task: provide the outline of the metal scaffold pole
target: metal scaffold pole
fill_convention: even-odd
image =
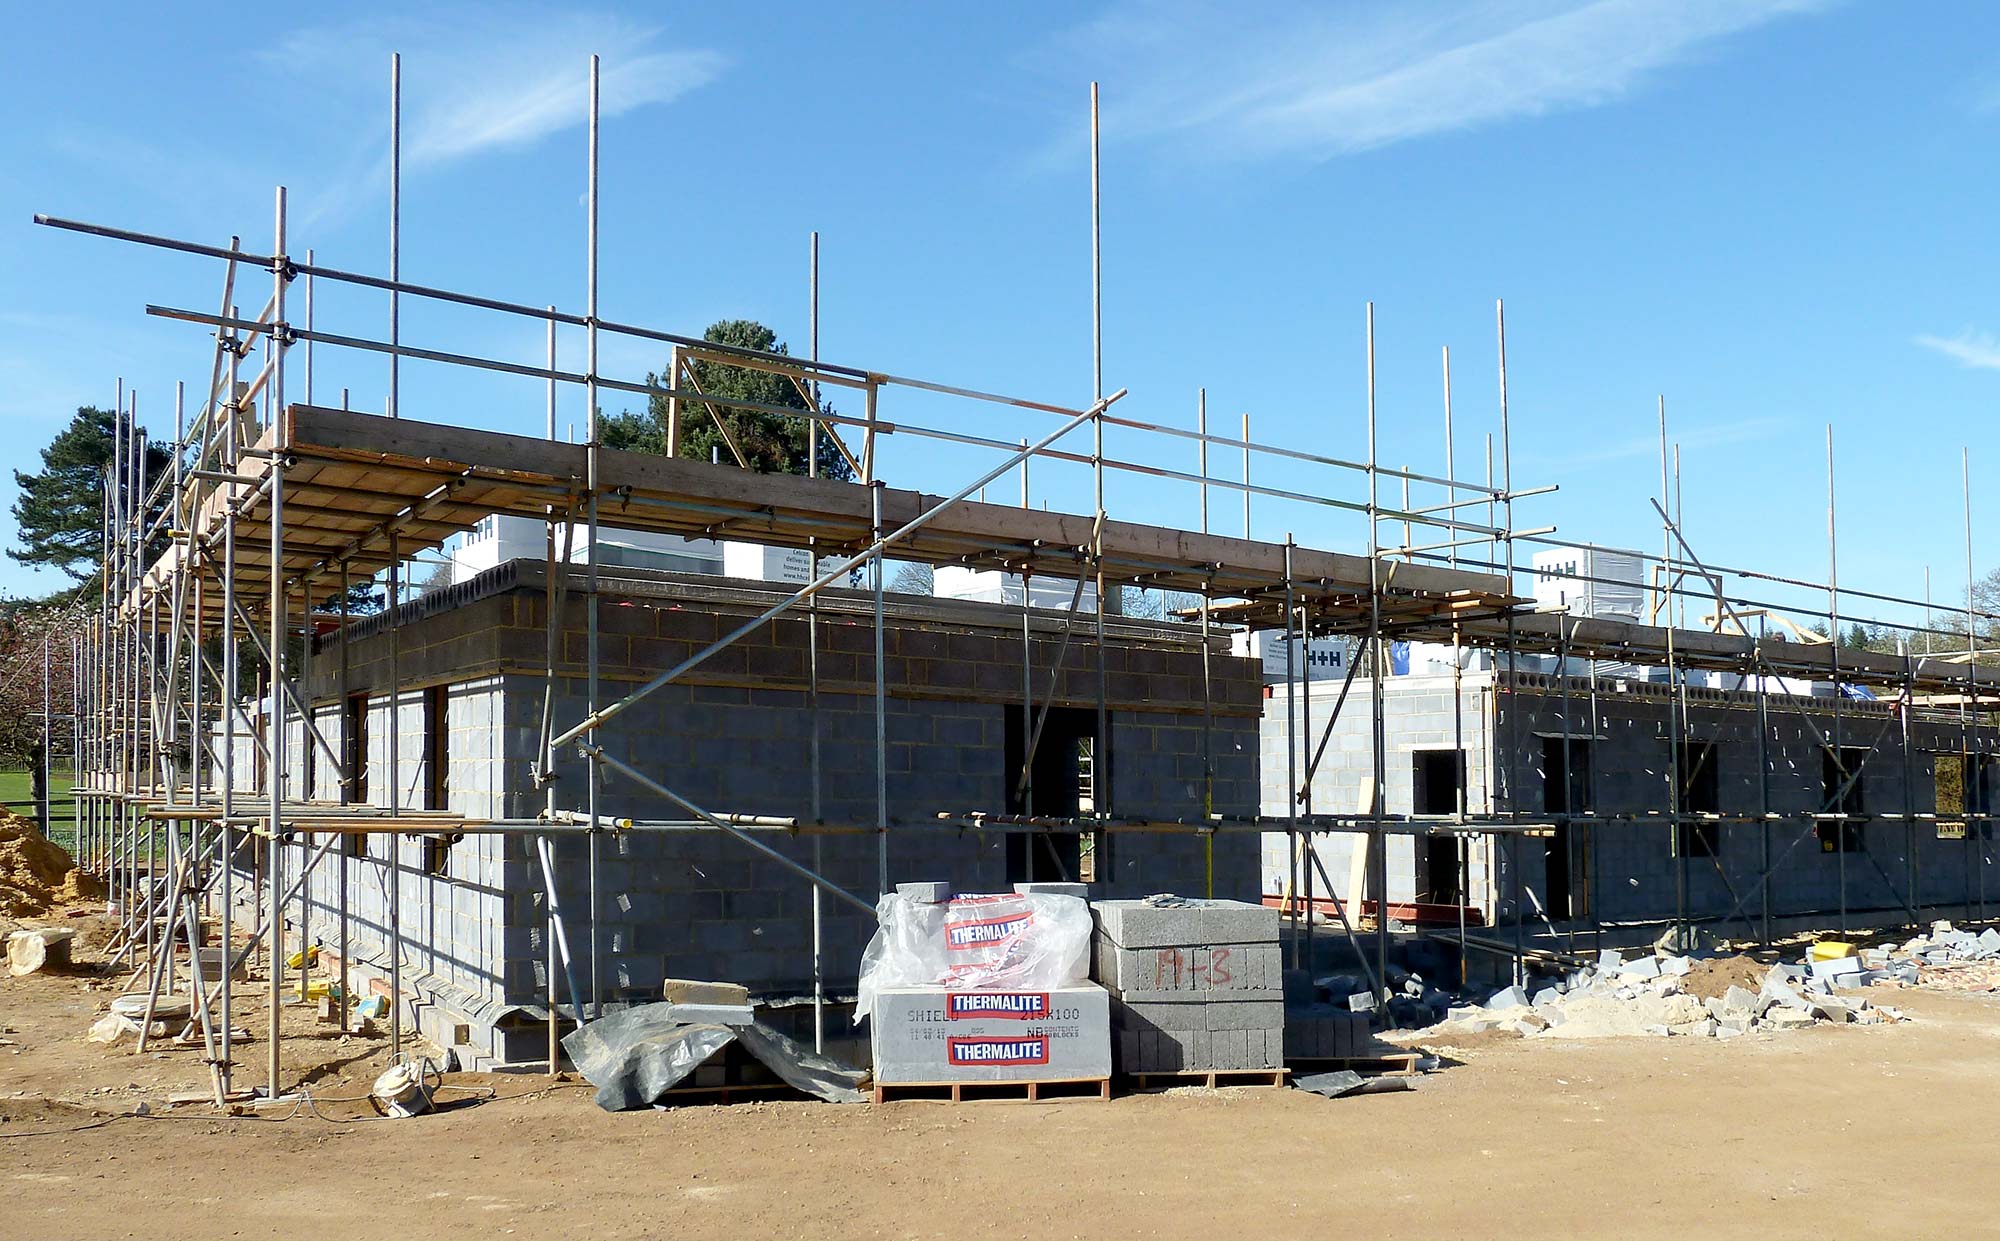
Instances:
[[[809,814],[814,824],[823,820],[823,748],[820,691],[819,603],[816,596],[809,601],[806,615],[809,796]],[[818,885],[809,885],[813,992],[813,1033],[815,1053],[824,1053],[826,990],[823,895]],[[817,364],[819,356],[819,233],[815,230],[810,233],[808,294],[810,359]],[[819,478],[820,425],[817,419],[807,420],[807,475]],[[814,873],[824,873],[823,841],[815,834],[811,847]],[[818,539],[812,538],[807,545],[810,564],[815,574],[819,567]],[[820,389],[816,381],[808,386],[808,399],[816,410],[820,404]]]
[[[269,812],[265,842],[269,888],[268,939],[268,1029],[267,1098],[278,1098],[281,1078],[281,1016],[284,961],[283,950],[282,821],[287,749],[282,706],[287,644],[283,498],[284,462],[273,460],[270,491],[269,698],[265,704],[266,744],[271,758],[266,767]],[[283,325],[287,273],[285,261],[286,191],[282,186],[276,191],[273,310],[273,326]],[[270,419],[274,446],[283,449],[284,340],[273,335]]]
[[[1367,454],[1368,520],[1367,551],[1369,582],[1368,617],[1368,646],[1371,661],[1370,694],[1371,759],[1369,809],[1373,829],[1367,839],[1376,898],[1375,973],[1378,1007],[1386,1014],[1389,997],[1387,966],[1390,914],[1389,873],[1387,863],[1387,838],[1382,828],[1386,818],[1386,716],[1385,679],[1391,670],[1384,641],[1380,603],[1382,593],[1379,533],[1379,469],[1378,465],[1375,309],[1372,300],[1366,305]]]
[[[1849,773],[1843,731],[1844,718],[1840,660],[1841,639],[1834,479],[1833,430],[1830,422],[1826,428],[1827,524],[1829,575],[1827,594],[1829,629],[1828,652],[1832,685],[1831,753],[1837,778],[1843,783],[1839,795],[1824,810],[1833,814],[1838,891],[1839,931],[1844,934],[1848,931],[1848,887],[1847,862],[1851,832],[1857,835],[1866,828],[1849,817],[1849,806],[1859,804],[1851,789],[1853,773]]]
[[[586,607],[587,710],[594,718],[600,707],[600,645],[599,546],[600,442],[598,377],[599,356],[598,319],[600,59],[594,54],[590,62],[588,131],[586,389],[587,518]],[[589,832],[587,837],[589,966],[592,1017],[602,1016],[604,996],[601,969],[599,899],[602,763],[595,746],[586,759]]]

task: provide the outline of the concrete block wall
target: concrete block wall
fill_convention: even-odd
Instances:
[[[1415,753],[1461,749],[1465,757],[1468,811],[1487,810],[1491,717],[1488,703],[1491,674],[1464,675],[1457,715],[1453,710],[1453,680],[1449,675],[1388,678],[1384,683],[1385,811],[1394,814],[1414,813]],[[1285,816],[1293,805],[1288,779],[1304,780],[1340,692],[1338,683],[1270,687],[1260,727],[1261,804],[1265,815]],[[1357,677],[1326,741],[1324,755],[1313,777],[1311,809],[1317,813],[1367,813],[1373,785],[1372,688],[1369,679]],[[1351,864],[1364,838],[1348,831],[1311,833],[1311,845],[1339,897],[1349,898]],[[1410,836],[1388,836],[1389,901],[1406,902],[1416,898],[1416,841]],[[1266,833],[1262,849],[1263,891],[1268,894],[1282,894],[1291,876],[1291,837],[1284,832]],[[1491,878],[1486,852],[1475,845],[1470,860],[1471,890],[1478,904],[1489,903]],[[1315,898],[1326,894],[1326,884],[1315,869],[1312,886]],[[1293,712],[1290,734],[1295,753],[1287,758],[1287,707]]]
[[[1203,802],[1204,734],[1200,715],[1129,711],[1113,715],[1113,812],[1120,817],[1188,818],[1200,815]],[[1209,848],[1199,837],[1183,834],[1108,834],[1100,843],[1098,898],[1136,897],[1163,892],[1205,896]],[[1206,752],[1214,767],[1214,811],[1228,815],[1256,814],[1259,782],[1260,745],[1255,717],[1217,715],[1208,734]],[[1216,898],[1255,901],[1260,897],[1259,836],[1248,832],[1223,832],[1212,837]]]
[[[493,1007],[503,1004],[504,959],[529,947],[527,936],[506,926],[507,894],[538,880],[524,854],[511,854],[497,835],[467,834],[438,850],[419,837],[369,836],[335,844],[314,867],[305,890],[307,934],[329,951],[337,950],[343,904],[346,911],[349,959],[365,976],[387,974],[393,854],[398,883],[405,983],[414,991],[445,983],[463,993],[455,998]],[[474,818],[494,817],[501,806],[503,679],[489,675],[447,687],[444,713],[447,809]],[[371,697],[368,707],[367,803],[388,806],[391,722],[397,733],[396,789],[403,808],[422,808],[430,782],[426,758],[424,689],[409,687],[393,708],[386,694]],[[288,797],[305,792],[304,756],[313,744],[312,797],[332,801],[340,799],[338,771],[295,719],[288,729]],[[315,706],[315,724],[336,753],[345,754],[344,713],[336,704]],[[324,836],[291,840],[278,851],[287,886]],[[287,908],[288,934],[298,934],[299,902]]]
[[[812,979],[812,888],[806,881],[717,830],[609,834],[598,841],[599,941],[606,990],[648,995],[666,976],[727,978],[766,993],[809,993]],[[609,752],[712,813],[803,816],[810,800],[809,715],[804,692],[674,684],[635,704],[601,739]],[[889,700],[889,817],[907,822],[991,805],[1003,783],[1004,715],[998,704]],[[823,814],[829,822],[851,824],[875,821],[874,700],[826,693],[820,701]],[[1005,838],[916,825],[888,837],[889,883],[944,878],[963,891],[1006,889]],[[753,837],[871,903],[877,892],[879,839],[874,833],[791,837],[781,832],[751,831]],[[823,894],[821,950],[828,978],[843,991],[851,988],[874,918]],[[556,840],[557,896],[580,958],[587,926],[589,851],[584,839]],[[615,771],[607,771],[599,800],[609,817],[688,819],[688,812]],[[507,918],[539,945],[546,914],[540,881],[512,894]],[[508,716],[517,730],[540,716],[540,678],[509,676]],[[528,1000],[547,987],[540,953],[508,961],[508,992]],[[510,813],[529,810],[524,759],[509,759]],[[566,678],[557,699],[558,720],[584,715],[584,686]],[[559,798],[571,805],[587,776],[578,763],[560,764]],[[516,838],[509,843],[525,857],[531,844]]]
[[[630,833],[599,843],[600,942],[606,988],[645,994],[664,976],[716,976],[768,993],[806,994],[811,988],[811,889],[809,883],[719,832]],[[609,752],[713,813],[796,815],[810,802],[810,714],[803,691],[674,684],[635,704],[603,738]],[[887,711],[889,819],[888,884],[942,878],[959,891],[1007,890],[1006,837],[932,824],[940,811],[964,813],[1005,803],[1005,706],[1000,703],[890,697]],[[1114,719],[1113,803],[1119,815],[1187,815],[1200,805],[1201,731],[1174,714],[1121,712]],[[876,817],[873,696],[821,694],[822,813],[832,823],[873,823]],[[1193,836],[1106,834],[1099,843],[1097,895],[1120,896],[1204,891],[1210,858]],[[871,902],[878,890],[877,836],[846,834],[791,839],[781,832],[753,832],[754,837]],[[874,919],[832,896],[821,897],[821,953],[828,979],[841,992],[851,988]],[[1249,720],[1234,720],[1215,727],[1218,811],[1248,814],[1255,774]],[[1218,895],[1255,895],[1256,842],[1242,833],[1215,838],[1214,865]],[[600,794],[603,814],[631,818],[686,818],[684,810],[613,771]],[[558,903],[577,920],[587,897],[587,849],[581,840],[558,841]],[[510,677],[510,718],[539,718],[540,678]],[[540,892],[529,892],[510,905],[510,915],[536,934],[545,919]],[[557,702],[558,720],[583,716],[582,684],[565,678]],[[544,964],[538,957],[510,973],[509,987],[544,988]],[[565,764],[565,778],[585,779],[577,764]]]
[[[1667,805],[1670,756],[1669,687],[1628,683],[1623,692],[1600,690],[1595,724],[1587,693],[1573,691],[1566,704],[1560,692],[1499,693],[1494,734],[1496,747],[1515,756],[1504,768],[1496,806],[1506,808],[1509,773],[1523,811],[1544,808],[1543,738],[1562,735],[1566,710],[1572,737],[1594,737],[1590,777],[1596,809],[1607,812],[1663,811]],[[1845,854],[1846,907],[1851,911],[1900,911],[1907,893],[1911,858],[1915,859],[1918,903],[1959,903],[1966,897],[1969,861],[1977,866],[1977,842],[1940,839],[1932,822],[1870,821],[1862,824],[1863,849]],[[1840,744],[1869,754],[1861,778],[1863,812],[1896,813],[1934,810],[1936,757],[1959,750],[1958,722],[1919,717],[1912,721],[1910,762],[1905,763],[1901,727],[1887,704],[1845,701],[1840,704]],[[1598,917],[1605,920],[1653,920],[1674,917],[1680,862],[1668,824],[1636,822],[1585,829],[1572,844],[1583,853],[1577,867],[1590,877]],[[1772,699],[1766,708],[1762,755],[1768,774],[1769,810],[1782,814],[1811,814],[1824,806],[1820,737],[1836,736],[1832,699]],[[1753,695],[1690,689],[1684,732],[1688,741],[1714,743],[1721,813],[1743,815],[1761,812],[1759,719]],[[1836,911],[1841,903],[1843,855],[1824,850],[1811,823],[1794,817],[1770,827],[1773,916],[1810,915]],[[1741,900],[1754,919],[1763,907],[1757,878],[1764,869],[1765,829],[1761,824],[1721,823],[1717,858],[1691,854],[1686,865],[1688,909],[1695,914],[1724,915]],[[1543,841],[1519,841],[1522,884],[1541,896],[1547,873]],[[1511,878],[1502,878],[1501,900],[1511,892]],[[1495,866],[1506,877],[1506,848]]]
[[[516,562],[405,610],[397,628],[401,704],[391,713],[385,621],[373,619],[316,642],[308,690],[321,732],[342,753],[340,688],[370,695],[368,801],[385,805],[390,729],[400,738],[396,782],[404,805],[420,805],[430,777],[424,769],[424,686],[447,684],[448,807],[472,817],[534,817],[546,797],[532,782],[544,698],[547,604],[538,566]],[[1006,889],[1006,837],[936,825],[936,815],[1003,808],[1008,711],[1021,700],[1019,610],[929,599],[897,603],[886,631],[888,882],[943,878],[962,891]],[[597,952],[606,996],[648,997],[666,975],[743,981],[765,997],[808,993],[812,976],[812,888],[802,879],[713,828],[681,832],[607,832],[597,839]],[[810,812],[806,621],[785,617],[630,708],[600,735],[609,751],[710,811],[807,817]],[[1105,656],[1112,719],[1111,804],[1118,816],[1190,817],[1201,808],[1204,735],[1214,751],[1216,811],[1244,815],[1256,807],[1258,670],[1254,661],[1213,654],[1214,727],[1203,734],[1198,640],[1181,627],[1120,620]],[[400,843],[405,978],[439,987],[500,1048],[496,1024],[510,1005],[538,1005],[549,994],[546,891],[532,838],[468,834],[445,852],[440,873],[426,874],[422,839]],[[608,585],[600,610],[602,702],[610,702],[709,643],[774,598],[770,589],[641,573]],[[821,814],[831,824],[877,821],[871,599],[834,591],[819,626]],[[1204,891],[1212,859],[1197,836],[1111,836],[1097,852],[1100,896]],[[370,856],[328,857],[309,884],[313,933],[330,944],[343,871],[353,958],[379,957],[386,923],[386,838],[372,840]],[[757,839],[871,902],[878,888],[878,835],[755,833]],[[578,983],[590,989],[590,847],[580,834],[551,839],[552,861]],[[874,918],[823,896],[821,950],[831,988],[850,989]],[[582,598],[572,593],[563,615],[554,709],[559,729],[587,712]],[[1219,835],[1212,852],[1215,896],[1255,897],[1258,885],[1255,837]],[[686,819],[683,809],[608,770],[599,807],[607,817]],[[1096,706],[1095,645],[1073,640],[1055,689],[1055,706]],[[1036,616],[1032,638],[1038,702],[1061,643],[1060,620]],[[586,769],[573,749],[557,758],[557,805],[584,806]],[[331,763],[291,773],[293,795],[339,796]],[[304,728],[292,725],[292,756],[303,755]],[[287,867],[304,857],[303,841],[282,851]]]
[[[1563,737],[1591,742],[1589,780],[1594,808],[1607,813],[1659,813],[1667,807],[1670,690],[1664,685],[1600,680],[1594,711],[1587,681],[1572,679],[1567,697],[1556,679],[1522,673],[1517,692],[1495,691],[1491,673],[1464,676],[1460,703],[1470,810],[1545,810],[1544,741]],[[1845,856],[1846,904],[1851,912],[1901,910],[1914,857],[1919,903],[1958,904],[1979,888],[1980,842],[1940,838],[1934,822],[1871,821],[1860,828],[1866,848]],[[1599,919],[1649,921],[1674,917],[1681,864],[1667,823],[1640,821],[1581,828],[1572,833],[1572,875]],[[1766,709],[1762,757],[1768,768],[1770,810],[1783,814],[1809,814],[1823,805],[1820,735],[1832,739],[1834,706],[1830,699],[1772,699]],[[1759,721],[1754,694],[1689,689],[1686,739],[1714,744],[1722,813],[1759,813]],[[1452,745],[1451,679],[1447,677],[1395,677],[1385,682],[1386,809],[1399,814],[1413,810],[1413,752]],[[1537,923],[1536,903],[1550,905],[1548,839],[1493,836],[1472,844],[1472,893],[1489,920],[1512,921],[1518,881],[1524,918]],[[1841,903],[1842,854],[1824,851],[1811,823],[1793,818],[1771,828],[1771,859],[1783,862],[1770,883],[1773,916],[1812,915],[1836,910]],[[1697,916],[1725,914],[1742,898],[1753,918],[1762,911],[1763,825],[1718,824],[1719,857],[1690,856],[1686,867],[1688,909]],[[1333,730],[1313,791],[1315,809],[1363,812],[1373,771],[1368,683],[1358,679]],[[1870,752],[1862,779],[1864,811],[1903,813],[1906,781],[1900,726],[1885,703],[1841,702],[1841,745]],[[1958,752],[1962,735],[1956,719],[1917,717],[1912,722],[1907,804],[1920,813],[1934,809],[1936,758]],[[1273,686],[1262,724],[1262,802],[1266,815],[1287,813],[1286,686]],[[1356,836],[1327,832],[1313,841],[1337,893],[1346,895]],[[1409,899],[1415,887],[1415,841],[1393,836],[1388,845],[1391,900]],[[1314,686],[1310,741],[1299,709],[1297,769],[1302,778],[1337,690]],[[1278,832],[1265,837],[1262,866],[1266,892],[1281,892],[1291,874],[1288,838]],[[1972,748],[1991,752],[1997,742],[1991,730],[1976,730]]]

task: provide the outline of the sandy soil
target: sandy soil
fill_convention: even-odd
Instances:
[[[139,1056],[80,1044],[83,1028],[110,994],[76,978],[1,979],[0,1080],[0,1239],[259,1236],[507,1235],[529,1237],[957,1237],[1212,1236],[1274,1228],[1381,1236],[1910,1236],[1989,1235],[2000,1229],[2000,1190],[1989,1156],[2000,1137],[2000,1005],[1992,997],[1900,991],[1893,1000],[1917,1021],[1884,1027],[1832,1027],[1730,1040],[1483,1041],[1439,1048],[1458,1064],[1423,1080],[1419,1092],[1331,1101],[1293,1090],[1172,1091],[1097,1103],[855,1106],[768,1102],[610,1115],[594,1109],[586,1089],[537,1077],[459,1078],[440,1115],[380,1121],[354,1102],[382,1060],[379,1043],[326,1032],[297,1051],[337,1062],[311,1085],[328,1120],[301,1111],[287,1120],[158,1107],[166,1091],[200,1084],[196,1052]],[[120,1116],[149,1099],[154,1116]]]

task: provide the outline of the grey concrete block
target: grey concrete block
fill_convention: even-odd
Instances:
[[[1094,966],[1097,980],[1116,990],[1213,992],[1277,989],[1283,979],[1274,945],[1212,945],[1169,946],[1134,950],[1120,948],[1101,938],[1094,944]]]
[[[1113,991],[1114,999],[1129,1006],[1143,1006],[1156,1004],[1177,1003],[1197,1005],[1205,1004],[1262,1003],[1282,1002],[1282,988],[1272,987],[1253,990],[1205,991],[1165,990],[1135,990]]]
[[[1796,991],[1774,977],[1766,979],[1758,995],[1759,1008],[1765,1012],[1774,1007],[1804,1012],[1810,1010],[1810,1003]]]
[[[1277,908],[1237,901],[1211,901],[1203,903],[1201,910],[1202,941],[1212,945],[1223,944],[1275,943],[1278,936],[1279,918]]]
[[[1203,1005],[1207,1029],[1211,1031],[1283,1030],[1284,1014],[1282,1000],[1267,1002],[1250,1002],[1210,1003]]]
[[[1812,977],[1816,979],[1824,979],[1831,983],[1844,976],[1856,974],[1862,971],[1863,967],[1859,957],[1851,956],[1811,962],[1810,969]]]
[[[747,1004],[724,1004],[675,1002],[668,1005],[668,1016],[672,1020],[688,1024],[745,1025],[752,1023],[755,1019],[754,1006]]]
[[[1116,946],[1129,949],[1179,946],[1202,942],[1199,906],[1154,906],[1138,900],[1101,900],[1091,903],[1098,929]]]
[[[1133,1004],[1114,997],[1112,1004],[1112,1022],[1115,1027],[1157,1031],[1196,1031],[1206,1029],[1205,1004],[1185,999],[1159,1000]]]
[[[1070,896],[1087,900],[1089,896],[1089,885],[1082,883],[1058,882],[1037,882],[1015,883],[1012,890],[1017,894],[1030,895],[1057,895]]]
[[[1757,994],[1739,986],[1731,985],[1720,999],[1719,1003],[1722,1011],[1719,1016],[1754,1015],[1759,1007]]]

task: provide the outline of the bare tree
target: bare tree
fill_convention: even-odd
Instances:
[[[935,577],[933,567],[927,564],[911,562],[902,564],[888,581],[886,589],[892,593],[929,596],[935,594]]]

